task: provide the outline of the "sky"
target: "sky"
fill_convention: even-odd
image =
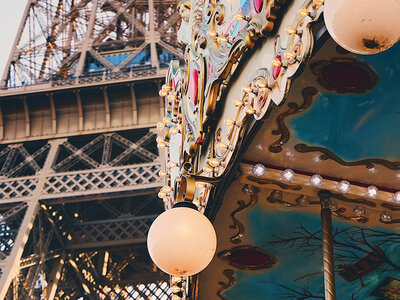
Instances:
[[[2,77],[15,37],[27,2],[29,0],[0,0],[1,5],[0,12],[0,77]]]

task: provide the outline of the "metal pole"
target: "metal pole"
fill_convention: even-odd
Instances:
[[[334,263],[333,245],[332,228],[332,222],[330,204],[331,191],[323,190],[318,193],[318,195],[321,201],[321,213],[322,241],[323,257],[324,277],[325,299],[328,300],[336,300],[335,284]]]

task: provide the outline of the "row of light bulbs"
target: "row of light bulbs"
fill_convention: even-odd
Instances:
[[[266,172],[266,167],[262,164],[257,164],[253,167],[252,171],[255,176],[260,177],[264,176]],[[295,172],[291,169],[285,169],[282,173],[282,179],[286,181],[291,182],[295,179]],[[351,184],[347,180],[343,180],[338,183],[338,190],[343,193],[348,193],[351,189]],[[313,186],[318,187],[322,186],[323,182],[322,176],[318,174],[315,174],[310,177],[310,184]],[[392,213],[389,211],[382,211],[379,218],[384,223],[390,223],[392,220]],[[379,191],[377,187],[370,185],[366,190],[366,195],[371,198],[375,198],[378,194]],[[366,212],[365,207],[361,206],[356,206],[353,210],[354,215],[358,217],[364,217]],[[393,194],[393,198],[394,202],[400,204],[400,191]],[[333,202],[331,206],[332,210],[337,210],[337,202]]]
[[[338,183],[337,187],[340,192],[345,193],[349,193],[351,189],[351,185],[348,180],[343,180]],[[253,167],[252,171],[255,176],[260,177],[264,176],[266,172],[266,167],[262,164],[257,164]],[[310,177],[310,184],[315,187],[320,187],[324,183],[322,176],[318,174],[315,174]],[[295,179],[296,173],[291,169],[285,169],[282,173],[282,179],[286,181],[291,182]],[[366,188],[366,195],[371,198],[376,198],[379,192],[378,187],[371,185]],[[400,191],[393,194],[393,198],[394,202],[400,204]]]

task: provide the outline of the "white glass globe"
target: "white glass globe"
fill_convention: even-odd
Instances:
[[[325,0],[324,13],[324,18],[327,29],[333,39],[341,46],[349,51],[360,54],[373,54],[381,52],[393,46],[400,38],[400,0]]]
[[[215,253],[217,243],[216,234],[212,224],[205,216],[195,209],[186,207],[176,207],[166,211],[156,218],[151,227],[148,234],[147,243],[148,250],[151,257],[155,264],[162,270],[170,275],[181,276],[188,276],[196,274],[203,270],[211,261]]]

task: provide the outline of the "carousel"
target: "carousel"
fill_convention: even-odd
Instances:
[[[182,21],[177,38],[186,45],[185,65],[172,61],[160,94],[165,100],[165,118],[158,123],[158,147],[165,155],[165,169],[159,173],[165,178],[165,185],[159,192],[167,210],[157,218],[149,231],[148,250],[156,265],[171,276],[172,299],[238,299],[400,299],[400,42],[400,2],[396,0],[230,0],[193,0],[181,2],[179,8]]]

